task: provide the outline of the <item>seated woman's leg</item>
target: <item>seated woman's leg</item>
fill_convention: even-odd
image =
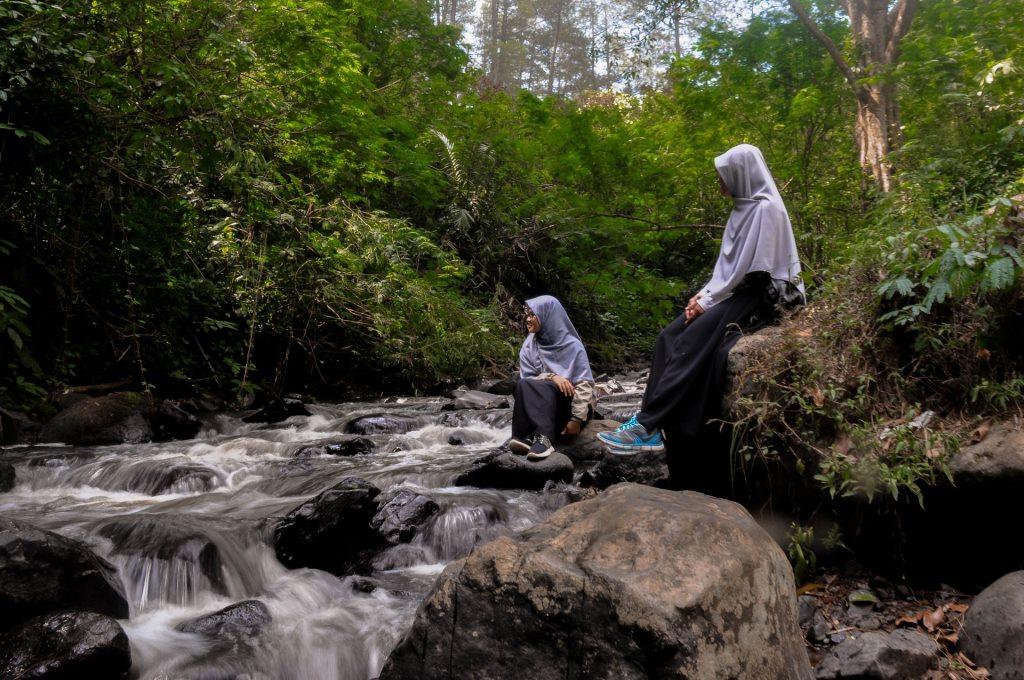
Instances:
[[[698,409],[703,416],[707,395],[715,393],[707,383],[712,377],[712,364],[720,342],[730,327],[744,327],[752,316],[762,307],[762,295],[758,290],[738,294],[716,305],[687,325],[672,339],[669,355],[655,390],[647,396],[643,409],[636,419],[651,433],[662,426],[680,403],[687,409]]]
[[[572,402],[569,398],[561,394],[553,382],[546,380],[538,380],[526,378],[518,381],[514,390],[513,427],[513,437],[522,441],[536,434],[547,436],[552,441],[560,431],[566,422],[558,423],[561,412],[567,411],[566,405],[560,402]]]
[[[685,315],[680,315],[660,332],[656,341],[641,408],[647,403],[650,398],[657,390],[658,384],[666,363],[670,357],[670,348],[675,338],[684,331],[687,325]]]

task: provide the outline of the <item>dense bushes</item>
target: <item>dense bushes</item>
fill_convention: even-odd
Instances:
[[[853,107],[831,61],[790,15],[766,10],[742,29],[709,24],[696,35],[695,50],[672,63],[662,91],[643,94],[588,93],[575,101],[493,92],[479,85],[454,28],[434,26],[421,2],[177,0],[169,3],[0,0],[0,353],[0,402],[30,405],[58,384],[128,379],[167,387],[186,382],[232,396],[255,390],[340,388],[353,382],[425,385],[511,362],[520,298],[544,291],[563,297],[598,363],[617,363],[646,354],[652,337],[707,274],[729,206],[717,193],[711,159],[735,142],[761,145],[787,199],[814,295],[829,304],[838,346],[892,358],[887,370],[924,376],[951,395],[966,390],[981,404],[1010,403],[1017,374],[1006,338],[1013,337],[1020,265],[1002,202],[1022,170],[1021,25],[1012,3],[939,2],[923,9],[895,77],[903,106],[905,144],[895,157],[901,189],[886,198],[864,194],[852,140]],[[971,373],[951,382],[941,369],[972,353]],[[977,346],[956,329],[967,327],[985,342]],[[840,40],[846,28],[834,22],[823,28]],[[867,359],[857,370],[881,370]]]

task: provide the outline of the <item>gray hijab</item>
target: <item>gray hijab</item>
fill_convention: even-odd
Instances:
[[[593,380],[592,374],[586,350],[577,332],[560,302],[552,296],[544,295],[527,300],[527,304],[540,321],[541,327],[539,333],[530,333],[524,341],[520,351],[520,366],[521,376],[525,378],[535,377],[543,373],[551,373],[565,377],[575,384]]]
[[[791,223],[782,198],[760,150],[750,144],[739,144],[714,159],[716,169],[733,197],[734,207],[729,217],[712,277],[702,291],[700,304],[705,310],[730,296],[738,283],[750,272],[766,271],[775,279],[793,281],[803,293],[804,288],[799,279],[801,268]]]

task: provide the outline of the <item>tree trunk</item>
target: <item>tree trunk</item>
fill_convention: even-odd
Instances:
[[[559,1],[557,5],[557,11],[551,48],[548,73],[547,95],[553,94],[554,86],[555,73],[557,65],[557,56],[561,35],[563,7],[564,1]]]
[[[674,56],[678,58],[681,54],[681,27],[680,29],[681,17],[680,6],[677,4],[673,7],[672,20],[674,47]]]
[[[856,69],[849,65],[835,44],[812,19],[800,0],[789,0],[790,7],[812,34],[825,48],[853,90],[857,104],[855,135],[861,167],[881,191],[889,192],[893,185],[893,172],[888,158],[891,150],[899,147],[902,141],[899,111],[893,84],[888,79],[893,68],[898,63],[900,42],[908,30],[916,10],[917,0],[899,0],[890,12],[887,7],[887,0],[841,0],[850,22],[851,34],[857,58]]]

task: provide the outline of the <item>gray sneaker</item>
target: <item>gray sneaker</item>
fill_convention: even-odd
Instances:
[[[549,439],[543,435],[535,435],[527,457],[530,460],[541,460],[547,458],[555,451]]]

